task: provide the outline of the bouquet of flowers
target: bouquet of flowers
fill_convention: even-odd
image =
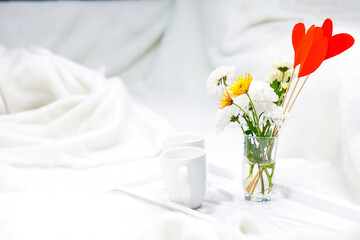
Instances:
[[[294,26],[292,34],[292,43],[294,50],[294,63],[277,61],[272,67],[272,75],[265,81],[254,81],[249,72],[234,78],[235,68],[231,66],[223,66],[214,70],[207,79],[207,89],[209,94],[221,93],[219,108],[216,117],[216,125],[219,132],[223,131],[226,126],[239,126],[245,136],[244,147],[243,182],[246,200],[265,201],[271,199],[271,191],[273,186],[272,179],[274,173],[276,152],[277,138],[280,128],[293,106],[310,75],[321,65],[323,61],[342,53],[354,44],[354,39],[351,35],[344,33],[332,35],[333,24],[330,19],[326,19],[321,27],[313,25],[306,31],[304,23],[299,23]]]

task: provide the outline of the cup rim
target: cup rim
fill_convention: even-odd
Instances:
[[[194,159],[200,158],[206,155],[206,153],[205,149],[199,147],[189,146],[186,146],[182,147],[178,147],[167,149],[161,152],[160,155],[160,159],[162,159],[172,161],[186,161]],[[169,158],[164,157],[164,155],[168,154],[168,152],[183,150],[185,149],[195,149],[200,151],[200,153],[190,157],[179,158],[175,159]]]

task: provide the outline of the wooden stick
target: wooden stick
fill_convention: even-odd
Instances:
[[[276,136],[278,127],[276,126],[275,125],[272,135],[273,137]]]
[[[281,106],[283,106],[285,102],[288,92],[289,88],[290,88],[293,77],[296,67],[292,70],[294,71],[292,72],[288,87],[286,90],[284,98]]]
[[[255,182],[259,179],[259,175],[257,175],[256,178],[254,178],[255,181],[254,182],[251,186],[248,192],[250,195],[252,191],[252,189],[256,187]]]
[[[248,187],[246,189],[247,192],[250,193],[250,191],[254,183],[254,182],[258,176],[259,174],[259,170],[248,185]]]
[[[291,105],[290,106],[289,111],[288,109],[288,113],[291,111],[292,107],[296,100],[298,96],[306,82],[309,76],[309,74],[305,79],[302,85],[301,86],[300,90],[298,91]]]
[[[286,111],[288,107],[294,93],[300,78],[297,78],[297,80],[293,89],[291,93],[290,97],[284,110],[283,114],[285,114]]]
[[[258,175],[258,177],[256,181],[253,186],[253,188],[251,192],[251,195],[254,193],[255,189],[260,178],[260,175]],[[260,172],[260,169],[259,170]]]

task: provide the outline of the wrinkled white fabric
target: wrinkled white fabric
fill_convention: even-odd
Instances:
[[[40,191],[31,191],[4,193],[0,195],[0,239],[5,240],[24,240],[28,239],[45,240],[63,240],[61,239],[74,240],[84,239],[91,240],[105,239],[110,240],[130,240],[140,232],[145,230],[145,227],[152,223],[154,217],[167,212],[165,209],[144,203],[128,196],[115,193],[101,194],[97,192],[87,192],[82,189],[72,188],[68,189],[55,189],[46,192]]]
[[[357,239],[359,231],[355,228],[351,228],[347,233],[342,233],[331,231],[315,230],[301,229],[301,230],[270,234],[262,234],[261,231],[252,231],[255,227],[261,230],[261,228],[251,217],[243,215],[232,216],[233,219],[237,219],[237,221],[231,220],[233,221],[232,225],[223,225],[222,223],[212,222],[208,222],[181,214],[177,213],[172,213],[168,214],[165,214],[149,227],[138,240],[198,240],[202,239],[217,240],[277,240],[281,239],[292,240],[300,240],[304,239],[311,240],[318,240],[322,239],[331,240],[342,239],[353,240]]]
[[[169,240],[167,239],[176,240],[204,239],[213,240],[235,240],[238,235],[230,230],[226,233],[221,227],[206,221],[198,219],[178,213],[170,213],[164,215],[160,218],[147,229],[137,240]]]
[[[120,75],[134,97],[165,117],[180,131],[195,131],[206,136],[207,154],[212,161],[222,166],[241,171],[240,161],[242,137],[240,129],[229,129],[219,136],[215,136],[214,120],[217,106],[216,98],[206,95],[206,78],[213,68],[222,65],[236,65],[239,75],[249,71],[254,77],[254,81],[264,80],[268,74],[271,62],[279,58],[292,60],[291,27],[301,20],[307,27],[311,24],[321,25],[326,16],[334,19],[334,33],[345,32],[351,33],[356,39],[354,47],[340,56],[327,60],[310,78],[281,131],[278,166],[284,181],[291,181],[293,187],[304,186],[312,190],[324,192],[342,197],[348,193],[339,168],[335,168],[336,176],[321,164],[311,165],[311,161],[328,161],[338,166],[342,165],[352,192],[359,192],[359,117],[357,92],[359,52],[358,42],[359,6],[358,1],[289,1],[285,0],[271,1],[226,1],[210,0],[202,1],[178,0],[180,1],[112,2],[83,2],[1,3],[0,12],[0,30],[1,44],[9,48],[39,45],[68,58],[95,69],[105,65],[109,76]],[[55,124],[53,133],[49,134],[40,126],[32,124],[35,120],[47,124],[61,111],[69,115],[65,110],[82,102],[93,101],[104,108],[106,122],[102,127],[111,129],[114,118],[106,118],[106,107],[100,104],[107,99],[111,103],[117,83],[108,83],[85,90],[76,77],[76,81],[63,82],[62,91],[52,91],[59,85],[49,85],[46,91],[50,93],[47,97],[38,94],[36,98],[27,96],[9,96],[10,111],[17,112],[11,116],[3,116],[1,120],[5,124],[0,134],[8,145],[21,142],[25,146],[19,151],[15,148],[7,148],[4,153],[0,152],[0,161],[21,164],[48,166],[50,157],[54,165],[82,167],[125,160],[119,149],[99,150],[99,141],[90,141],[88,146],[75,137],[72,143],[79,144],[84,151],[79,151],[71,143],[54,146],[46,139],[47,148],[42,148],[43,140],[40,135],[62,142],[76,126],[66,124],[67,118]],[[100,167],[93,170],[66,173],[67,169],[45,170],[10,167],[2,168],[1,183],[7,189],[14,189],[5,185],[16,185],[17,190],[29,184],[33,187],[46,183],[47,176],[53,174],[51,183],[63,183],[62,178],[69,176],[66,184],[115,186],[119,172],[115,169],[104,171]],[[320,234],[307,231],[306,233],[285,233],[280,236],[262,236],[266,239],[328,239]],[[188,239],[199,239],[198,235],[191,235],[192,223],[181,222],[172,228],[187,233]],[[167,221],[163,221],[148,228],[148,240],[167,231],[158,232]],[[154,116],[148,112],[150,120],[132,125],[122,117],[130,117],[133,109],[120,117],[131,126],[127,130],[149,125]],[[123,142],[125,150],[139,155],[135,143],[139,138],[135,137],[133,143]],[[199,232],[210,239],[219,239],[219,235],[206,223],[207,232]],[[307,158],[306,168],[289,157]],[[93,125],[87,124],[78,130],[83,136]],[[39,118],[35,117],[45,108],[53,113]],[[17,134],[26,132],[24,128],[30,131],[29,136],[18,138]],[[68,102],[62,100],[74,94],[78,97]],[[54,156],[53,151],[65,153],[62,157]],[[16,103],[19,97],[27,100],[20,105]],[[75,219],[86,218],[77,211]],[[57,126],[70,128],[63,131],[56,130]],[[13,128],[13,119],[22,123]],[[4,161],[2,157],[11,155],[15,157]],[[99,230],[97,226],[107,226],[95,223],[93,230]],[[36,110],[20,112],[36,106]],[[81,113],[88,111],[82,104]],[[27,154],[38,158],[24,158]],[[83,93],[93,91],[90,97]],[[57,107],[60,100],[63,109]],[[27,145],[36,139],[35,145]],[[6,50],[0,48],[0,55]],[[72,124],[82,125],[72,120]],[[27,225],[23,222],[19,229]],[[15,196],[18,200],[24,196]],[[141,127],[138,132],[144,133]]]
[[[0,101],[2,115],[0,117],[0,161],[23,166],[54,166],[85,167],[143,159],[156,155],[161,150],[161,140],[167,132],[168,128],[166,122],[148,110],[134,102],[119,78],[106,79],[101,72],[90,70],[77,64],[39,48],[27,49],[17,49],[5,51],[1,54],[0,63],[1,67],[0,73],[2,97]]]
[[[360,82],[359,75],[355,74],[354,76],[346,79],[348,83],[343,85],[340,89],[340,105],[341,127],[343,134],[341,139],[342,143],[342,154],[341,158],[342,160],[341,164],[345,170],[345,177],[349,183],[352,189],[354,189],[354,193],[359,200],[360,198],[360,190],[359,186],[360,180],[360,115],[360,96],[359,92],[360,86]]]

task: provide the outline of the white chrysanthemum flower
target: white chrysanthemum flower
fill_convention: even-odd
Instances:
[[[292,70],[293,64],[292,62],[288,61],[283,61],[279,59],[275,61],[271,66],[271,71],[275,72],[273,73],[280,71],[278,72],[282,72],[282,69],[280,69],[285,67],[288,68],[287,72],[289,72],[289,70]]]
[[[268,112],[264,114],[266,118],[270,120],[270,122],[279,127],[282,125],[283,121],[284,117],[285,119],[285,114],[283,114],[284,109],[282,108],[284,107],[277,106],[274,104],[275,105],[272,111]]]
[[[265,83],[271,84],[272,82],[273,84],[273,80],[274,82],[277,78],[276,79],[276,74],[272,74],[265,79]]]
[[[279,82],[282,80],[282,73],[280,72],[275,72],[273,73],[269,76],[266,78],[265,82],[269,84],[273,83],[274,80],[275,82],[275,80]]]
[[[275,106],[274,102],[278,101],[279,98],[271,87],[267,84],[265,82],[253,81],[249,89],[249,94],[254,104],[256,112],[259,116],[262,112],[266,113],[272,111],[274,104]]]
[[[223,88],[222,80],[224,79],[226,80],[233,77],[235,72],[235,67],[231,66],[221,66],[214,70],[209,76],[207,80],[207,88],[208,94],[214,94],[217,92],[222,92]]]
[[[283,82],[286,82],[290,80],[293,69],[291,69],[285,72]]]
[[[243,94],[238,96],[234,98],[233,99],[233,103],[240,107],[247,112],[248,111],[249,101],[250,103],[249,99],[246,94]],[[240,114],[243,115],[243,111],[242,111],[237,107],[240,111]]]
[[[286,61],[277,60],[271,65],[272,75],[265,81],[270,84],[276,79],[279,82],[281,82],[281,86],[283,89],[287,89],[288,85],[287,83],[289,82],[293,69],[293,67],[292,69],[293,64],[292,62]]]
[[[217,132],[220,133],[224,130],[226,126],[228,126],[230,122],[231,122],[237,117],[238,117],[240,110],[239,108],[233,105],[229,106],[228,106],[222,109],[219,109],[216,115],[216,124]]]
[[[289,86],[289,82],[284,81],[282,82],[281,83],[281,88],[283,89],[287,89]]]

